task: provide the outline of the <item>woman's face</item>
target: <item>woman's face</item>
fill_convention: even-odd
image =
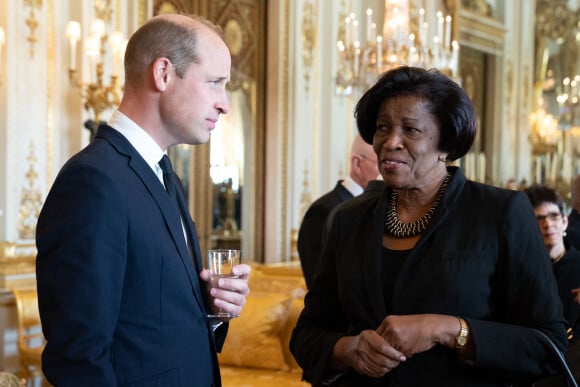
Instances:
[[[447,154],[439,150],[440,126],[437,117],[430,113],[429,102],[416,96],[398,96],[386,100],[380,105],[376,123],[376,130],[373,141],[373,147],[378,156],[380,173],[387,185],[399,189],[425,189],[435,182],[439,185],[440,181],[435,177],[444,175],[446,171],[445,163],[440,160],[445,158]]]
[[[546,202],[534,208],[534,212],[536,216],[544,242],[544,243],[548,249],[559,244],[563,243],[564,232],[568,226],[567,217],[562,215],[557,204],[549,202]]]

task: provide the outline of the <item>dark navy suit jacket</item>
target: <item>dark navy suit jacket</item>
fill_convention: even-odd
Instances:
[[[40,215],[37,228],[37,279],[40,313],[47,342],[43,355],[43,370],[50,383],[60,386],[208,386],[221,384],[216,352],[224,343],[227,326],[213,334],[205,317],[206,308],[198,274],[202,266],[200,252],[194,225],[189,215],[184,216],[185,229],[192,243],[193,261],[187,248],[177,209],[156,175],[145,161],[121,134],[107,126],[101,126],[93,142],[67,162],[55,180]],[[181,205],[185,209],[184,198],[180,197]]]
[[[300,260],[307,287],[311,286],[319,257],[322,250],[323,236],[323,229],[327,218],[331,211],[339,204],[344,201],[354,197],[342,184],[339,180],[335,187],[329,192],[322,196],[312,203],[306,212],[300,226],[298,237],[297,246]]]

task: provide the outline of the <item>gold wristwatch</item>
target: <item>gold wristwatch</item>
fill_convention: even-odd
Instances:
[[[458,319],[460,323],[460,331],[457,337],[456,338],[455,348],[461,352],[467,343],[469,335],[469,328],[466,321],[462,318],[458,316]]]

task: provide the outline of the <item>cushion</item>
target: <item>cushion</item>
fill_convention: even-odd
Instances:
[[[233,366],[279,370],[288,370],[288,365],[285,360],[280,334],[280,330],[286,322],[290,309],[292,298],[291,293],[277,293],[251,292],[246,299],[246,304],[239,318],[231,320],[226,341],[219,357],[220,364]]]
[[[299,316],[304,306],[304,300],[302,296],[298,298],[294,298],[292,301],[289,314],[286,322],[283,328],[281,333],[282,339],[282,345],[286,361],[291,370],[301,370],[290,350],[290,343],[291,337],[293,330],[296,325]]]

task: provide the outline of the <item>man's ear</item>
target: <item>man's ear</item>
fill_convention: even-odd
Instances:
[[[162,92],[166,90],[171,79],[171,75],[172,65],[168,59],[164,57],[160,57],[155,60],[152,65],[153,69],[154,84],[158,90]]]

